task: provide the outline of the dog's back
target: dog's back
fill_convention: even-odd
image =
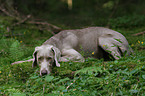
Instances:
[[[66,30],[62,31],[59,33],[50,38],[49,40],[44,43],[45,44],[50,44],[50,43],[55,46],[61,50],[65,48],[72,48],[80,52],[80,51],[84,51],[87,54],[92,54],[90,53],[95,52],[97,55],[102,52],[98,52],[101,51],[99,46],[100,46],[99,42],[100,42],[99,39],[102,38],[101,40],[103,41],[102,39],[104,38],[104,42],[102,42],[101,44],[105,43],[104,44],[105,46],[106,42],[106,39],[111,42],[115,45],[118,46],[123,45],[129,52],[129,46],[127,41],[125,37],[120,33],[107,28],[99,27],[90,27],[88,28],[80,29],[70,30]],[[121,45],[118,45],[119,44]]]

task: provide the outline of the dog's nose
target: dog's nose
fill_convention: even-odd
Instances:
[[[46,75],[47,74],[47,70],[43,70],[41,71],[42,75]]]

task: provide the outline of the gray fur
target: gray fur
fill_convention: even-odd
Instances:
[[[45,57],[49,57],[48,56],[52,57],[53,62],[55,62],[58,67],[60,66],[59,61],[65,61],[63,62],[71,61],[80,62],[84,62],[85,59],[84,58],[80,53],[81,51],[85,53],[86,56],[91,56],[96,58],[103,57],[103,54],[102,49],[110,54],[116,59],[122,58],[121,57],[122,53],[127,52],[126,55],[130,55],[133,51],[132,50],[129,46],[128,42],[125,37],[121,34],[117,32],[107,28],[99,27],[90,27],[88,28],[72,30],[68,30],[62,31],[59,33],[55,35],[43,43],[43,45],[38,48],[37,46],[34,53],[34,61],[33,66],[35,66],[38,64],[39,60],[37,60],[39,55],[35,53],[38,52],[48,51],[49,55],[48,53],[47,56],[42,55]],[[42,64],[40,64],[40,67],[42,67],[46,66],[49,67],[44,69],[40,68],[40,73],[45,73],[49,74],[51,70],[50,69],[49,64],[50,66],[52,62],[47,62],[48,66],[47,65],[42,66]],[[47,45],[49,48],[46,50]],[[52,53],[52,48],[54,48],[53,51]],[[45,50],[44,48],[45,46]],[[120,51],[121,49],[121,53]],[[42,63],[41,61],[40,63]]]

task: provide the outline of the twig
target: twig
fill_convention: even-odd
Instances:
[[[19,18],[13,15],[12,15],[7,11],[6,10],[6,9],[1,7],[2,5],[0,6],[0,10],[8,16],[12,17],[18,20],[19,20]]]
[[[138,50],[144,50],[145,48],[145,47],[139,47]]]
[[[137,36],[145,34],[145,31],[141,32],[131,35],[133,36]]]
[[[11,64],[12,65],[21,63],[26,62],[30,62],[34,60],[35,59],[31,59],[23,61],[18,61]]]
[[[42,25],[46,25],[54,28],[55,29],[61,30],[62,29],[52,24],[45,22],[41,22],[29,21],[29,23],[34,24]]]
[[[28,16],[24,19],[12,25],[13,26],[19,25],[23,23],[31,17],[31,15],[26,15]]]
[[[47,28],[37,27],[40,31],[42,31],[46,30],[50,32],[54,35],[56,34],[51,30],[49,29],[51,28]]]
[[[73,83],[72,82],[69,86],[68,85],[66,89],[68,90],[69,87],[74,84],[76,80],[74,80]]]
[[[10,13],[5,10],[7,9],[5,9],[0,6],[0,10],[7,15],[11,17],[15,17],[14,16],[10,14]]]
[[[11,27],[22,24],[23,23],[28,20],[31,16],[32,15],[27,15],[26,18],[23,19],[21,18],[25,16],[22,16],[20,18],[20,16],[16,10],[14,10],[16,14],[17,15],[19,16],[12,15],[11,13],[4,8],[3,8],[1,4],[0,6],[0,10],[7,15],[16,19],[17,21],[18,19],[18,22],[13,24],[12,26],[11,24]],[[55,34],[56,33],[57,33],[62,30],[62,29],[52,24],[45,22],[41,22],[31,21],[27,21],[29,22],[25,22],[27,23],[40,25],[44,25],[42,26],[46,25],[45,30],[50,31],[54,36]],[[8,32],[10,32],[10,28],[8,28]],[[43,29],[39,27],[40,31],[41,30]]]
[[[3,36],[6,36],[4,37],[16,36],[22,36],[24,34],[13,34],[11,35],[9,34]]]
[[[43,95],[45,91],[45,84],[43,84]]]
[[[62,30],[62,29],[52,24],[45,22],[40,22],[30,21],[27,23],[40,25],[45,25],[49,27],[48,29],[47,27],[47,31],[50,31],[50,29],[57,30],[57,32]],[[50,32],[54,35],[56,34],[52,31]],[[42,30],[42,28],[39,29]]]
[[[60,28],[56,26],[48,23],[46,22],[41,22],[29,21],[29,23],[36,24],[40,25],[38,24],[43,25],[45,25],[52,26],[59,29]]]

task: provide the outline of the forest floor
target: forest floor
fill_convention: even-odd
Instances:
[[[12,66],[11,63],[21,60],[26,60],[32,58],[33,51],[36,46],[40,46],[43,42],[53,36],[51,32],[38,29],[39,26],[35,24],[25,24],[25,23],[12,27],[7,27],[13,24],[13,19],[5,16],[0,16],[0,75],[0,95],[5,96],[46,96],[104,96],[144,96],[145,94],[145,50],[144,52],[145,46],[145,35],[141,34],[142,35],[132,36],[134,34],[145,31],[145,27],[140,26],[127,28],[125,27],[116,27],[112,28],[112,29],[121,33],[126,37],[135,54],[134,54],[129,57],[123,57],[119,60],[111,61],[105,61],[102,59],[94,59],[90,58],[86,59],[84,63],[74,62],[60,62],[61,66],[60,68],[53,67],[53,71],[50,75],[39,77],[39,68],[32,68],[32,62],[17,64]],[[66,24],[60,23],[55,22],[55,24],[64,29],[71,29],[78,28],[87,27],[87,25],[80,25],[77,27],[77,23],[78,21],[71,25],[66,26],[69,22],[68,20]],[[95,24],[92,25],[95,26]]]

